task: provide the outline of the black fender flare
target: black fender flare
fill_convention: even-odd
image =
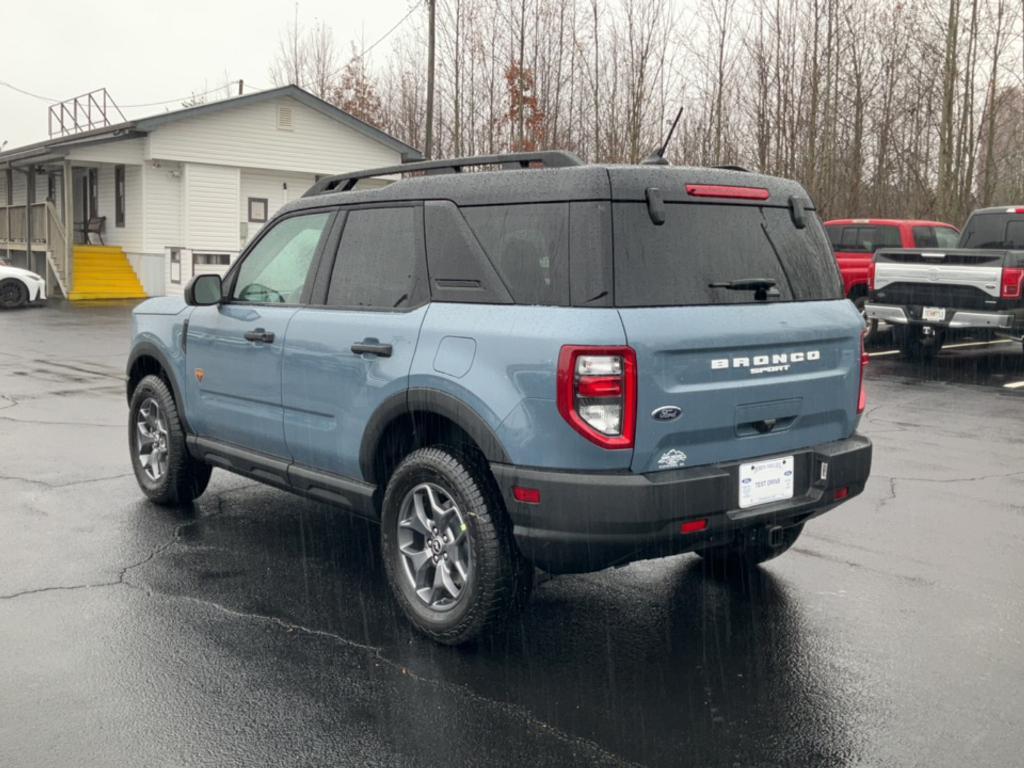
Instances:
[[[131,371],[138,359],[145,356],[154,358],[164,371],[177,405],[178,417],[187,434],[192,434],[184,412],[184,403],[178,383],[174,374],[174,368],[170,363],[166,353],[157,346],[151,342],[144,341],[136,344],[130,354],[126,366],[126,396],[130,407],[132,394],[131,387]]]
[[[376,410],[367,423],[360,446],[359,463],[363,478],[369,481],[376,476],[375,458],[380,438],[389,424],[400,416],[419,412],[439,415],[454,423],[471,437],[489,462],[512,463],[494,431],[478,413],[457,397],[441,390],[426,388],[413,388],[389,397]]]

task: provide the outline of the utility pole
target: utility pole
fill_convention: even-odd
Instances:
[[[432,158],[433,144],[434,83],[435,55],[435,20],[436,0],[427,0],[428,8],[428,45],[427,78],[426,115],[425,146],[425,156],[428,160]]]

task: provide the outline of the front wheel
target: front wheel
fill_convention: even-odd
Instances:
[[[382,505],[381,536],[384,563],[389,584],[404,614],[419,631],[440,643],[457,646],[500,628],[527,590],[523,580],[532,573],[515,546],[500,497],[481,463],[441,447],[418,449],[405,458],[390,478]]]
[[[157,376],[149,375],[142,379],[133,392],[129,414],[129,444],[134,472],[139,486],[152,501],[162,505],[175,506],[189,503],[202,494],[207,487],[212,471],[211,467],[192,458],[187,450],[184,431],[173,396],[165,382]]]
[[[803,523],[781,530],[781,540],[772,545],[764,535],[748,541],[741,535],[737,540],[728,544],[697,551],[700,556],[710,563],[730,563],[745,567],[752,567],[777,557],[793,546],[803,530]]]
[[[12,279],[8,279],[0,282],[0,308],[7,309],[11,309],[24,306],[28,301],[29,294],[25,285],[20,280]]]

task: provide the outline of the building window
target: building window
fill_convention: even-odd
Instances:
[[[262,198],[248,197],[248,221],[255,223],[263,223],[267,221],[268,215],[268,199]]]
[[[52,172],[47,174],[47,200],[55,204],[57,200],[57,174]]]
[[[125,226],[125,165],[115,165],[115,226],[122,228]]]
[[[181,284],[181,250],[178,248],[172,248],[170,251],[170,282],[174,284]]]
[[[230,254],[222,253],[195,253],[193,259],[194,265],[201,266],[230,266]]]

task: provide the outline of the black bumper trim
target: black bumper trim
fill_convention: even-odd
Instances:
[[[856,434],[847,439],[794,451],[794,499],[739,510],[738,497],[738,465],[757,457],[734,462],[646,474],[565,472],[492,463],[491,467],[514,525],[514,534],[520,550],[538,566],[550,572],[585,572],[642,559],[698,549],[730,541],[738,530],[763,527],[795,525],[835,507],[834,490],[846,487],[850,498],[862,492],[870,471],[872,448],[869,438]],[[515,501],[512,490],[516,485],[540,490],[541,503],[534,505]],[[684,535],[678,531],[681,520],[708,518],[708,528],[700,533]],[[822,463],[828,462],[827,475],[822,479]]]

